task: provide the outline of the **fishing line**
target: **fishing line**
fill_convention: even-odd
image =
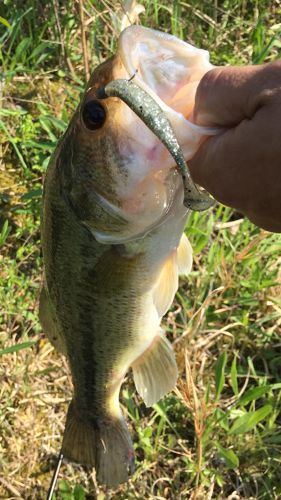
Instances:
[[[64,457],[62,452],[60,451],[57,461],[56,466],[54,471],[49,489],[47,495],[46,500],[51,500],[55,489],[61,465]]]

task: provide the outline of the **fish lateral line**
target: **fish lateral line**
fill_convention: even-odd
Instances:
[[[184,205],[192,210],[201,211],[208,209],[214,204],[214,201],[208,193],[200,192],[193,181],[181,148],[177,140],[175,133],[169,120],[158,103],[142,88],[132,81],[137,73],[137,69],[134,74],[128,79],[119,79],[113,80],[106,85],[99,88],[96,93],[97,99],[105,99],[109,97],[117,97],[124,101],[132,110],[158,138],[170,153],[176,162],[179,171],[182,177],[184,188]]]

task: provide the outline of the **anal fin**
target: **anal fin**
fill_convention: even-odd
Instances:
[[[154,404],[175,387],[178,374],[177,366],[174,353],[171,345],[161,332],[157,335],[152,344],[143,354],[140,358],[138,358],[132,366],[135,385],[138,392],[141,396],[147,406],[151,406]]]

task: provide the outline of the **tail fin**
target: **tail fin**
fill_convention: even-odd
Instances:
[[[134,471],[134,454],[132,442],[125,422],[123,418],[105,417],[105,420],[99,419],[93,422],[85,422],[79,416],[72,400],[68,411],[62,447],[62,452],[65,457],[70,460],[82,464],[95,467],[98,482],[104,484],[108,487],[115,487],[128,480],[128,476]]]

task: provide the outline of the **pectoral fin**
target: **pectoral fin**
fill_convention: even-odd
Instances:
[[[164,396],[167,393],[173,389],[176,383],[178,372],[174,353],[171,345],[161,332],[156,337],[152,344],[142,356],[136,360],[132,367],[135,385],[138,392],[141,396],[147,406],[151,406]]]
[[[192,248],[190,243],[185,233],[183,233],[177,251],[177,255],[178,267],[179,275],[188,275],[191,270],[192,266]]]
[[[163,266],[161,270],[156,283],[153,290],[153,300],[158,313],[159,317],[163,318],[162,317],[167,311],[171,305],[178,287],[178,273],[177,254],[174,250],[169,256]]]

